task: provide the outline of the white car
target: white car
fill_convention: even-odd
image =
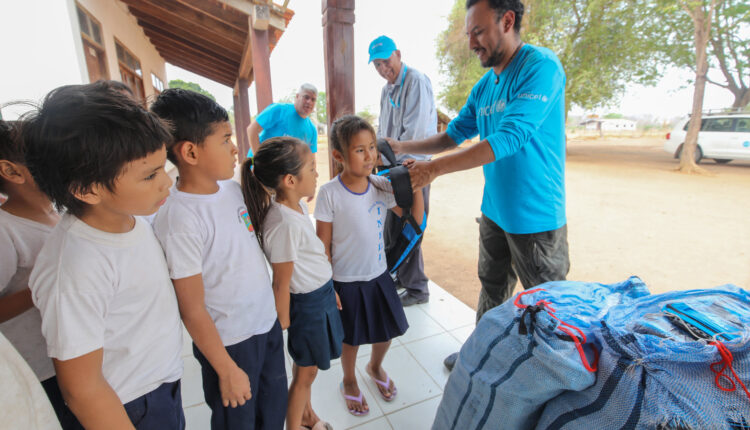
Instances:
[[[731,113],[729,114],[710,114],[702,117],[701,126],[698,138],[698,143],[695,153],[695,160],[698,164],[703,158],[710,158],[719,164],[727,163],[733,159],[744,160],[750,160],[750,113]],[[689,123],[689,118],[680,121],[672,131],[666,135],[667,140],[664,145],[664,151],[673,154],[675,158],[679,158],[683,147]]]

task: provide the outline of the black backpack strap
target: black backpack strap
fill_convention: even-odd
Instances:
[[[393,150],[389,143],[385,139],[381,138],[377,140],[377,147],[379,152],[385,157],[389,164],[389,165],[383,167],[395,166],[398,164],[397,159]]]
[[[404,166],[397,166],[389,169],[389,175],[396,203],[400,207],[405,210],[410,210],[413,205],[413,191],[408,169]]]

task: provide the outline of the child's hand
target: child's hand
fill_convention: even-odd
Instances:
[[[338,310],[342,310],[342,307],[339,295],[335,291],[336,303]]]
[[[224,377],[220,376],[219,381],[220,390],[223,406],[226,407],[230,406],[233,408],[244,405],[246,401],[251,399],[252,395],[249,379],[246,373],[236,365]]]

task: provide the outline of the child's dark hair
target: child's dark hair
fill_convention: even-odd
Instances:
[[[375,139],[376,134],[374,129],[371,124],[362,118],[355,115],[345,115],[335,120],[332,125],[329,135],[330,144],[332,148],[338,151],[346,158],[348,146],[352,138],[358,133],[363,130],[369,131]]]
[[[133,90],[127,85],[121,81],[111,80],[99,80],[91,84],[98,87],[106,88],[113,91],[118,91],[122,93],[131,97],[135,97]]]
[[[24,164],[24,150],[21,137],[20,139],[20,130],[21,122],[7,121],[0,120],[0,160],[5,160],[14,163]],[[0,192],[4,192],[4,180],[0,177]]]
[[[281,179],[288,174],[298,176],[304,165],[303,155],[309,151],[309,147],[299,139],[292,137],[284,136],[271,138],[264,141],[255,155],[244,162],[241,171],[241,179],[243,196],[260,246],[263,247],[263,224],[271,204],[271,196],[268,190],[278,191]]]
[[[173,137],[173,144],[167,146],[167,156],[170,161],[177,165],[177,160],[172,150],[175,143],[189,141],[198,145],[202,144],[206,137],[213,132],[213,127],[216,123],[230,121],[225,109],[207,96],[193,91],[177,88],[165,90],[159,95],[151,106],[151,111],[170,124]]]
[[[164,123],[155,115],[146,110],[130,97],[101,85],[90,84],[64,86],[51,91],[45,98],[40,108],[26,118],[23,128],[26,164],[38,186],[59,209],[63,209],[75,216],[81,216],[88,205],[74,196],[76,192],[87,193],[93,185],[100,184],[113,192],[115,182],[129,162],[142,158],[160,149],[170,142],[171,137]]]

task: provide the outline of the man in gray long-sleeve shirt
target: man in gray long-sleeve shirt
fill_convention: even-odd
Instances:
[[[381,35],[371,43],[369,49],[370,59],[377,71],[387,82],[381,92],[378,137],[388,137],[400,141],[427,138],[437,133],[437,116],[431,83],[428,77],[414,68],[409,67],[401,61],[401,54],[392,39]],[[398,268],[398,281],[406,290],[401,296],[402,305],[408,306],[429,301],[428,280],[424,273],[424,267],[421,247],[417,247],[409,259]],[[399,230],[398,217],[390,210],[386,218],[384,236],[386,248],[398,238]],[[430,156],[411,154],[398,154],[398,161],[403,162],[407,157],[425,161]],[[425,212],[429,214],[429,186],[422,189],[425,205]]]

